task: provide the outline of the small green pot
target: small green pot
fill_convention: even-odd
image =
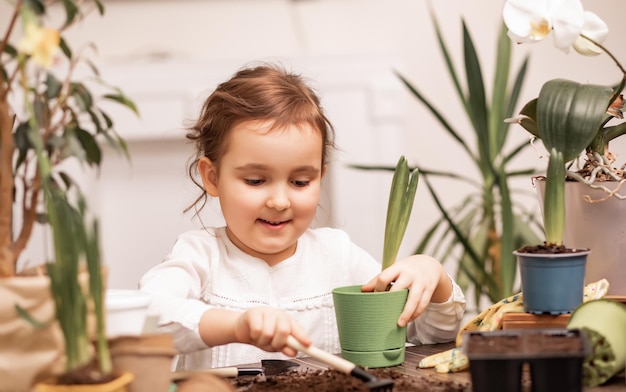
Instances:
[[[405,357],[406,327],[398,327],[397,321],[405,305],[408,294],[407,289],[397,291],[375,292],[361,292],[361,285],[339,287],[333,290],[333,295],[340,342],[343,358],[364,367],[374,368],[395,366],[403,363]]]
[[[587,250],[573,253],[561,254],[538,254],[513,251],[517,258],[520,270],[524,308],[527,313],[540,314],[560,314],[571,313],[583,300],[585,268],[588,254],[591,252]]]

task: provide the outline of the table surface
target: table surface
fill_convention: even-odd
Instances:
[[[454,348],[454,343],[448,343],[446,344],[439,344],[415,346],[407,347],[405,358],[405,362],[401,365],[395,368],[405,374],[416,377],[430,377],[438,379],[445,382],[453,382],[470,385],[471,381],[470,370],[454,373],[437,373],[432,369],[420,369],[416,366],[424,357]],[[625,391],[626,391],[626,382],[624,373],[623,371],[602,386],[591,388],[586,387],[582,390],[586,392]],[[311,358],[297,358],[296,360],[301,366],[314,369],[327,368],[325,365]],[[527,373],[523,377],[530,377]]]

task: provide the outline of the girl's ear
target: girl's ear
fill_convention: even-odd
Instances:
[[[203,157],[199,159],[197,165],[198,171],[202,180],[205,191],[210,195],[214,197],[218,197],[217,184],[217,168],[209,158]]]

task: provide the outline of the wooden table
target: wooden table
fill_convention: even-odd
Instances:
[[[420,369],[416,366],[424,357],[454,348],[454,343],[448,343],[446,344],[440,344],[417,346],[407,347],[405,361],[402,365],[397,367],[396,369],[408,375],[415,377],[430,377],[438,379],[442,381],[452,381],[458,383],[470,385],[471,382],[470,370],[456,373],[447,373],[443,374],[434,372],[432,369]],[[591,388],[584,388],[584,392],[626,391],[626,382],[624,372],[621,373],[602,386]],[[305,367],[315,369],[326,368],[326,366],[311,358],[300,358],[295,360]],[[524,377],[530,377],[529,373],[525,372]]]

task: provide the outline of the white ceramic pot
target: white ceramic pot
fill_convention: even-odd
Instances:
[[[112,338],[120,336],[137,336],[142,334],[146,321],[148,310],[151,300],[151,295],[137,290],[113,289],[108,289],[106,293],[106,329],[108,338]]]

